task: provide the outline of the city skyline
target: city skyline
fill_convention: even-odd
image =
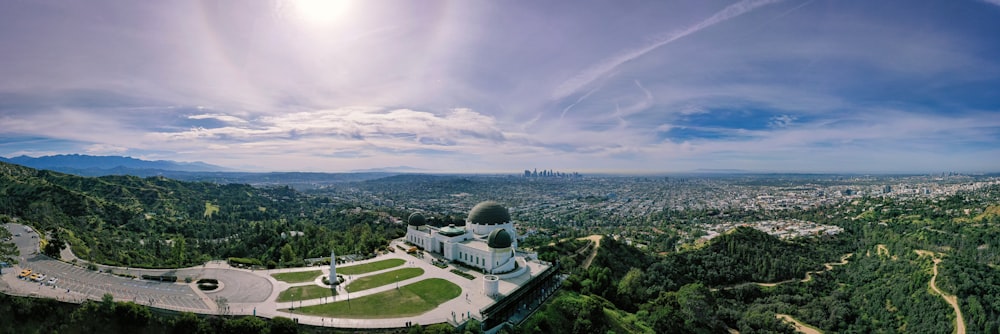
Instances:
[[[702,1],[431,3],[388,3],[357,1],[275,1],[247,2],[70,3],[46,1],[0,3],[0,93],[0,156],[74,154],[130,156],[148,160],[198,161],[248,171],[344,171],[404,165],[439,172],[520,172],[529,166],[573,172],[678,172],[713,169],[765,172],[996,172],[1000,164],[1000,49],[1000,0],[970,0],[939,2],[786,0]]]

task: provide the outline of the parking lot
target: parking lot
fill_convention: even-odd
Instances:
[[[100,299],[106,293],[113,295],[116,300],[134,302],[159,307],[205,313],[211,310],[204,296],[195,291],[189,284],[164,282],[127,278],[82,268],[38,254],[38,239],[37,233],[18,224],[9,224],[8,229],[15,235],[12,240],[21,252],[17,268],[5,270],[3,278],[15,288],[23,289],[32,285],[38,285],[36,289],[28,288],[27,292],[35,291],[63,299],[75,299],[79,297],[94,299]],[[22,269],[31,269],[33,273],[45,274],[47,277],[42,282],[33,282],[27,279],[18,280],[16,276]],[[45,284],[52,278],[57,278],[54,288]]]
[[[118,299],[132,301],[137,303],[168,308],[189,309],[193,311],[207,311],[211,309],[189,285],[183,284],[125,278],[89,270],[58,261],[42,256],[29,257],[21,267],[31,269],[35,272],[43,273],[51,277],[57,277],[56,289],[67,290],[88,296],[100,297],[109,292]]]

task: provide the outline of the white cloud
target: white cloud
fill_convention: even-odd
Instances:
[[[208,142],[214,144],[213,148],[236,146],[243,147],[253,146],[257,149],[272,147],[297,146],[308,141],[325,143],[330,148],[401,150],[432,149],[448,151],[458,151],[472,146],[502,143],[506,140],[504,132],[500,130],[494,118],[463,108],[456,108],[440,115],[432,113],[407,109],[388,109],[369,107],[350,107],[337,109],[300,112],[260,117],[244,124],[215,128],[193,128],[181,131],[151,133],[146,137],[151,141],[164,141],[172,143],[189,143]]]
[[[797,118],[791,115],[781,115],[772,117],[768,124],[770,127],[777,128],[785,128],[791,125]]]
[[[116,145],[106,144],[94,144],[86,147],[85,150],[88,154],[101,155],[120,155],[128,151],[128,148]]]
[[[247,121],[241,118],[229,115],[219,114],[201,114],[199,115],[192,115],[188,116],[188,119],[193,119],[197,120],[206,119],[214,119],[225,122],[230,123],[247,123]],[[200,106],[198,108],[200,111],[204,108]]]

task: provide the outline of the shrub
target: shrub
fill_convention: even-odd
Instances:
[[[471,280],[475,279],[475,276],[472,275],[464,272],[457,269],[452,269],[451,272],[468,279]]]
[[[260,266],[263,264],[260,260],[248,258],[244,258],[230,257],[228,260],[231,265],[254,266]]]
[[[174,282],[178,281],[176,276],[166,275],[159,275],[161,276],[153,275],[149,275],[143,274],[145,275],[141,275],[142,279],[150,280],[154,280],[166,282]]]

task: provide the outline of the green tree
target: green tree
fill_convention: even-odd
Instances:
[[[702,283],[696,283],[683,286],[677,293],[677,301],[680,307],[680,311],[685,320],[685,327],[692,329],[700,328],[703,329],[711,329],[717,327],[718,323],[715,313],[714,304],[715,304],[710,291]]]
[[[180,316],[174,319],[171,332],[177,334],[189,334],[210,333],[212,332],[208,323],[195,314],[190,312],[183,312]]]
[[[43,249],[43,253],[48,256],[57,259],[61,258],[60,254],[66,243],[65,244],[63,233],[57,229],[50,231],[51,237]]]
[[[633,306],[638,301],[646,300],[645,292],[646,288],[643,284],[642,279],[643,271],[637,268],[631,268],[618,283],[617,288],[617,293],[618,297],[621,302],[619,306],[629,310],[634,310]]]
[[[180,236],[173,239],[173,246],[172,251],[174,260],[177,265],[180,266],[185,264],[186,254],[186,241],[184,237]]]
[[[270,328],[270,334],[295,334],[299,332],[297,324],[291,319],[286,317],[279,317],[281,316],[271,319]]]
[[[131,302],[127,302],[123,303],[117,303],[115,310],[116,317],[119,322],[131,327],[143,327],[147,325],[152,317],[151,312],[148,307]]]
[[[288,264],[292,263],[296,260],[296,256],[291,244],[289,243],[283,246],[280,250],[280,258],[282,263],[287,266]]]
[[[259,318],[251,316],[245,316],[237,319],[231,319],[224,322],[222,326],[222,333],[242,334],[245,333],[264,333],[268,330],[268,326],[266,322]]]
[[[2,241],[12,237],[11,233],[5,228],[0,228],[0,262],[6,262],[12,264],[18,263],[17,258],[19,254],[19,250],[17,248],[14,244],[10,242]]]

